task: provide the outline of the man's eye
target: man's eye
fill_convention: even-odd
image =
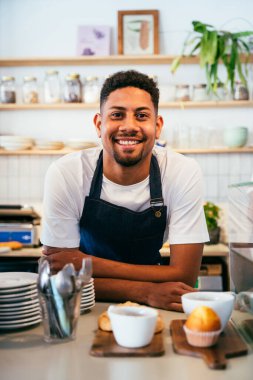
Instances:
[[[111,117],[115,119],[120,118],[122,117],[122,113],[120,112],[113,112],[111,115]]]
[[[148,115],[145,113],[139,112],[141,113],[137,113],[136,116],[138,119],[143,120],[148,118]]]

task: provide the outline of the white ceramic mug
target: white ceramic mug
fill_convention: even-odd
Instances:
[[[147,307],[143,306],[139,307],[129,306],[123,306],[111,305],[108,309],[108,314],[111,322],[112,328],[113,333],[116,341],[119,345],[124,347],[133,348],[142,347],[148,345],[151,341],[153,337],[157,320],[158,314],[157,310]]]
[[[253,292],[251,291],[247,291],[243,292],[240,292],[237,297],[237,303],[240,309],[244,310],[248,312],[253,313]]]
[[[193,292],[182,295],[182,304],[184,312],[188,316],[196,307],[201,306],[207,306],[213,309],[218,315],[221,321],[221,329],[223,330],[229,320],[233,310],[235,301],[235,295],[231,292]]]

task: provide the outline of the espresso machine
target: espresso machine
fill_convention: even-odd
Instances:
[[[253,182],[249,182],[245,183],[240,183],[229,186],[229,217],[228,219],[229,223],[228,227],[229,235],[229,252],[231,289],[238,293],[249,290],[253,291]]]

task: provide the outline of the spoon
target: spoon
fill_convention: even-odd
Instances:
[[[89,283],[90,280],[92,275],[92,259],[89,257],[82,259],[82,266],[78,273],[78,280],[81,280],[81,286],[83,286],[85,284]]]
[[[63,269],[56,274],[55,279],[55,285],[60,295],[64,298],[66,298],[74,292],[75,292],[76,288],[75,281],[75,271],[74,267],[72,263],[68,264],[66,264]]]
[[[50,268],[49,264],[47,260],[42,260],[39,264],[39,271],[37,285],[38,283],[38,288],[42,293],[46,294],[49,292],[50,276]]]

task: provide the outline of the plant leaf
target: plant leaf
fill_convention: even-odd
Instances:
[[[215,61],[217,54],[217,49],[218,45],[217,40],[217,32],[215,31],[210,31],[208,34],[208,41],[207,41],[209,48],[207,52],[207,60],[210,65],[212,65]]]
[[[236,62],[237,69],[240,80],[243,84],[244,86],[248,86],[247,85],[246,79],[243,73],[241,64],[240,57],[241,56],[237,55]]]
[[[204,67],[207,62],[208,64],[207,54],[208,56],[208,47],[209,49],[208,42],[208,36],[209,32],[206,30],[204,33],[200,43],[200,66],[203,67]]]
[[[235,38],[246,37],[251,36],[253,35],[253,31],[245,31],[243,32],[233,33],[233,35]]]
[[[214,28],[212,27],[214,26],[207,24],[205,24],[199,21],[192,21],[192,24],[195,32],[204,33],[205,33],[208,27]]]
[[[218,61],[217,61],[211,65],[210,71],[211,83],[212,90],[215,94],[217,91],[217,87],[219,82],[218,73]]]
[[[170,71],[174,74],[178,68],[181,62],[181,59],[184,57],[181,55],[177,57],[172,61],[170,69]]]

